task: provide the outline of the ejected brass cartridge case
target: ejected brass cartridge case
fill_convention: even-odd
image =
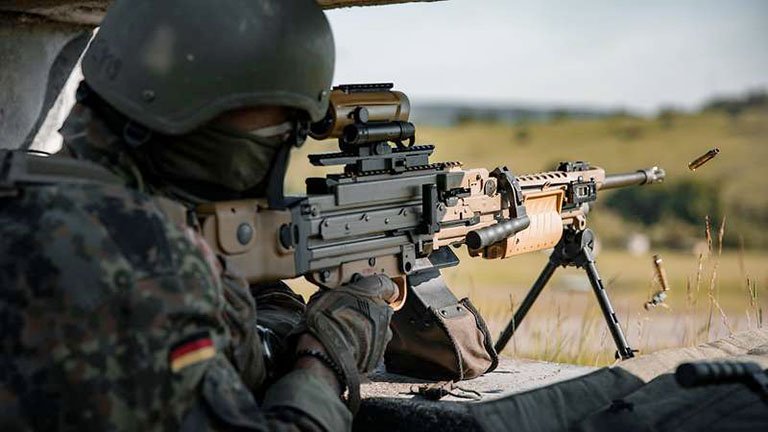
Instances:
[[[715,157],[720,152],[719,148],[715,148],[710,150],[704,154],[698,157],[692,161],[688,164],[688,168],[692,171],[694,171]]]
[[[669,285],[667,275],[663,265],[662,259],[660,255],[654,255],[654,266],[656,278],[661,288],[660,290],[655,293],[649,301],[644,304],[644,308],[647,310],[660,306],[667,308],[669,307],[665,303],[667,296],[667,291],[669,291]]]
[[[654,261],[655,271],[657,279],[663,291],[669,291],[669,285],[668,281],[667,274],[664,268],[662,259],[660,255],[654,255],[653,257]]]

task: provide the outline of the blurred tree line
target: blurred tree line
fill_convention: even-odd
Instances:
[[[720,183],[712,180],[686,179],[667,184],[665,188],[628,188],[619,190],[606,197],[602,204],[630,224],[623,229],[635,227],[650,233],[653,243],[670,248],[689,248],[695,240],[704,238],[705,220],[709,217],[712,235],[716,237],[720,224],[726,218],[723,242],[725,247],[767,248],[768,244],[768,207],[763,200],[750,199],[749,194],[726,201],[723,197]],[[701,112],[720,112],[728,116],[732,121],[737,122],[743,114],[751,110],[768,108],[768,92],[764,89],[754,89],[739,95],[714,97],[701,107]],[[659,110],[656,119],[663,129],[673,128],[679,113],[674,107],[664,107]],[[627,139],[633,137],[632,130],[636,125],[627,122],[627,116],[617,117],[625,121],[616,127],[616,133]],[[616,235],[623,225],[615,221],[612,224]],[[614,234],[613,243],[620,238]]]
[[[743,96],[721,96],[710,99],[703,107],[703,111],[721,111],[727,113],[733,119],[737,119],[742,113],[751,108],[768,107],[768,92],[764,89],[755,89],[746,92]]]
[[[719,195],[716,185],[703,181],[686,179],[669,185],[664,188],[626,188],[618,190],[606,199],[606,205],[629,220],[642,223],[644,225],[651,225],[661,222],[666,219],[674,218],[686,223],[695,224],[701,223],[705,216],[718,217],[723,211],[722,201]]]
[[[719,185],[713,181],[687,179],[669,184],[664,188],[626,188],[615,191],[603,201],[603,205],[632,224],[644,227],[643,231],[650,232],[654,244],[675,249],[689,248],[696,239],[703,239],[706,219],[710,221],[712,235],[715,239],[720,225],[726,217],[723,245],[729,247],[763,248],[768,247],[768,234],[765,229],[768,225],[768,208],[760,205],[756,206],[747,200],[731,203],[727,203],[723,200]]]

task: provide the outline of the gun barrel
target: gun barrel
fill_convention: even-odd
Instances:
[[[665,171],[658,167],[652,167],[646,169],[638,170],[634,172],[608,175],[607,174],[601,188],[602,189],[609,189],[618,188],[635,185],[643,185],[661,182],[665,177]]]

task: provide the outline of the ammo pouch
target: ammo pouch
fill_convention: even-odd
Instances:
[[[393,337],[387,348],[385,359],[386,371],[429,380],[451,380],[456,381],[474,378],[495,369],[498,363],[498,357],[493,347],[491,337],[483,319],[468,299],[457,300],[445,284],[438,268],[428,267],[408,275],[408,294],[404,307],[395,313],[391,322]]]

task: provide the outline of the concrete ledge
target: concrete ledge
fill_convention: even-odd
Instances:
[[[593,367],[589,367],[521,359],[502,358],[496,370],[475,379],[461,382],[456,385],[461,388],[477,392],[481,395],[481,401],[490,400],[584,375],[597,369]],[[409,393],[420,385],[432,382],[384,372],[376,372],[370,378],[370,382],[363,384],[361,390],[363,398],[389,398],[403,400],[419,400],[424,403],[434,403]],[[471,400],[468,393],[457,390],[456,393],[466,397],[446,396],[438,404],[447,401],[465,402]]]
[[[364,400],[354,424],[354,431],[417,431],[436,430],[443,432],[478,430],[479,426],[469,411],[475,400],[446,395],[441,401],[433,401],[411,394],[411,390],[427,381],[386,373],[376,373],[371,378],[371,382],[363,384],[362,389]],[[673,372],[675,367],[682,362],[700,360],[723,360],[754,361],[768,368],[768,329],[761,329],[736,334],[728,338],[694,347],[678,348],[660,351],[623,362],[618,367],[647,382],[665,373]],[[598,368],[506,358],[501,360],[498,370],[476,379],[457,383],[460,388],[478,392],[481,396],[481,403],[527,391],[546,387],[552,384],[588,374]],[[457,396],[470,396],[465,392],[457,390]],[[514,430],[514,425],[510,425],[509,430]]]
[[[354,430],[365,431],[405,431],[438,430],[442,432],[461,431],[472,431],[477,427],[468,410],[468,402],[476,401],[468,398],[474,394],[462,390],[471,390],[479,393],[482,401],[487,401],[581,376],[591,372],[597,368],[528,360],[502,358],[496,371],[472,380],[460,382],[455,392],[457,396],[447,396],[438,401],[432,401],[410,393],[419,386],[430,382],[383,372],[372,374],[370,382],[363,384],[361,390],[364,400],[355,422]]]

